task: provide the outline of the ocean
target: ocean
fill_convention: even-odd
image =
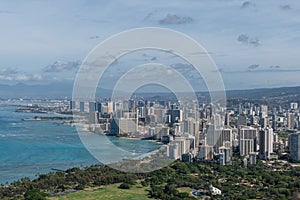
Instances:
[[[67,125],[60,123],[63,121],[47,120],[30,120],[36,116],[56,116],[56,114],[26,113],[14,112],[19,107],[19,103],[13,102],[1,101],[0,104],[0,184],[5,184],[10,183],[23,177],[36,178],[38,174],[47,173],[55,169],[63,170],[74,167],[82,167],[89,166],[93,164],[101,164],[85,148],[80,139],[74,126]],[[142,152],[149,152],[158,148],[158,143],[142,140],[133,140],[114,137],[110,137],[110,140],[121,148],[129,151],[133,148],[138,149]],[[106,149],[102,154],[109,154],[110,149]]]

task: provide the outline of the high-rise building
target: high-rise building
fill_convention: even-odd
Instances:
[[[182,121],[183,117],[182,114],[182,110],[178,109],[170,109],[172,110],[168,110],[167,113],[169,116],[170,114],[170,122],[173,123],[179,122]]]
[[[260,147],[259,151],[260,153],[260,157],[267,160],[268,159],[270,159],[271,155],[273,152],[273,141],[274,143],[273,134],[273,129],[268,127],[261,131],[260,130],[260,135],[259,139]]]
[[[265,118],[260,118],[260,124],[262,128],[266,128],[268,125],[268,117],[263,117]]]
[[[268,106],[266,105],[261,105],[260,109],[261,107],[260,112],[260,116],[261,118],[265,118],[268,117]]]
[[[145,107],[138,107],[139,113],[139,117],[145,118],[146,117],[148,113],[147,112],[147,108]]]
[[[97,110],[97,103],[95,102],[89,102],[89,112],[91,113],[92,112],[96,112]]]
[[[256,157],[256,153],[255,152],[251,152],[249,155],[249,159],[250,165],[256,165],[257,160]]]
[[[185,136],[183,137],[175,137],[175,139],[168,145],[167,154],[169,158],[173,159],[177,159],[182,158],[180,157],[184,154],[190,153],[188,152],[192,149],[190,148],[194,148],[193,142],[194,144],[194,138],[192,137]]]
[[[156,116],[157,123],[165,123],[166,121],[166,109],[162,108],[155,108],[155,111],[154,112]]]
[[[205,140],[207,141],[205,141],[207,145],[212,146],[213,146],[214,150],[214,152],[219,153],[219,149],[220,145],[218,143],[219,138],[220,140],[220,136],[222,132],[222,129],[216,129],[216,128],[214,124],[207,124],[205,131]]]
[[[137,118],[121,118],[117,119],[112,119],[111,122],[111,134],[114,135],[122,135],[126,134],[133,133],[137,132],[138,128],[138,125]]]
[[[290,156],[291,160],[296,161],[300,161],[300,133],[298,132],[299,133],[294,133],[290,134],[289,139],[289,144]]]
[[[294,129],[294,114],[292,113],[288,113],[287,116],[287,129],[291,130]]]
[[[253,128],[254,127],[245,126],[244,127],[240,127],[238,131],[239,131],[239,138],[242,139],[256,139],[257,133],[257,129]]]
[[[228,146],[227,144],[229,144],[229,148],[230,147],[232,147],[233,136],[232,133],[232,129],[228,128],[226,128],[222,130],[220,135],[215,146],[216,153],[219,153],[219,148],[223,146]]]
[[[272,127],[275,132],[277,129],[277,116],[274,112],[272,119]]]
[[[243,127],[239,128],[239,151],[241,156],[246,156],[250,154],[248,153],[255,152],[257,149],[257,129],[256,129],[252,127]]]
[[[258,116],[251,116],[250,119],[250,125],[257,125],[259,123],[259,119]]]
[[[252,139],[240,139],[239,142],[239,150],[240,156],[247,156],[252,152],[254,152],[254,140]]]
[[[239,143],[239,138],[238,129],[236,128],[232,128],[232,141],[233,147],[238,147]]]
[[[199,143],[199,121],[197,121],[193,118],[189,118],[183,121],[183,132],[186,133],[187,133],[195,137],[196,141],[195,141],[197,146]]]
[[[239,115],[236,121],[236,125],[237,127],[242,126],[246,126],[247,124],[247,117],[244,115]]]
[[[230,164],[231,162],[231,148],[224,147],[220,147],[219,150],[220,151],[219,156],[219,164],[222,165]]]
[[[89,114],[89,123],[92,124],[97,124],[98,123],[99,113],[96,111],[92,111],[94,112],[90,111]]]
[[[168,145],[167,148],[167,155],[169,159],[175,159],[173,160],[179,159],[181,155],[179,153],[179,143],[172,143]]]
[[[213,158],[213,147],[205,144],[203,145],[201,145],[198,150],[197,159],[197,160],[201,161],[212,160]]]
[[[112,113],[113,111],[113,102],[108,102],[107,105],[108,113]]]
[[[102,111],[101,108],[102,110],[101,102],[97,102],[97,110],[100,114]]]
[[[115,112],[119,110],[123,110],[123,103],[121,102],[114,102],[113,105],[113,111]]]
[[[164,124],[160,124],[156,126],[155,127],[155,138],[158,139],[159,139],[164,136],[168,136],[169,134],[169,127],[162,125]]]
[[[225,116],[225,124],[226,126],[230,126],[230,117],[231,113],[227,112]]]
[[[81,113],[85,112],[85,102],[80,102],[80,111]]]
[[[70,110],[72,110],[76,109],[76,102],[72,100],[70,102]]]

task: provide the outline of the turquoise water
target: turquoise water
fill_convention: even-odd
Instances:
[[[75,167],[81,167],[99,163],[84,147],[80,140],[75,127],[61,124],[60,121],[47,121],[23,120],[24,119],[30,119],[36,116],[42,116],[50,114],[28,113],[16,113],[15,111],[18,106],[12,106],[2,102],[0,105],[0,183],[9,183],[20,178],[25,177],[35,178],[37,174],[50,172],[52,168],[65,170],[64,169]],[[149,152],[158,148],[158,144],[153,142],[138,140],[130,140],[112,137],[110,139],[113,143],[126,150],[138,149],[142,152]],[[105,154],[109,154],[109,149],[102,153]]]

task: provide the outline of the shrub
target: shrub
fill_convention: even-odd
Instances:
[[[121,189],[130,189],[130,185],[127,183],[123,183],[118,187]]]

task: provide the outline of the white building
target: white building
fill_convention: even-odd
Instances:
[[[213,196],[214,195],[221,195],[222,194],[221,190],[217,188],[212,186],[211,184],[209,188],[209,189]]]
[[[240,156],[247,156],[252,152],[254,152],[254,140],[252,139],[240,139],[239,142],[239,150]]]
[[[296,110],[294,109],[298,109],[298,103],[292,102],[290,104],[290,108]]]
[[[248,156],[249,154],[249,153],[257,151],[256,150],[256,145],[257,129],[256,129],[252,127],[241,127],[239,130],[239,152],[241,156]]]

